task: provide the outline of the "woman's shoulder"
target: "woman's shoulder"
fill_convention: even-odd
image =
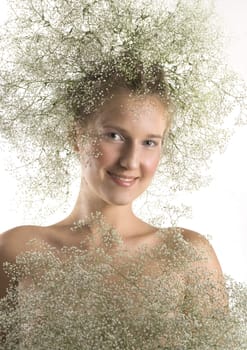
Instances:
[[[41,240],[44,235],[45,227],[32,225],[24,225],[22,226],[15,227],[0,234],[0,255],[10,261],[15,260],[15,257],[20,253],[26,250],[27,244],[30,240]]]
[[[208,238],[202,234],[192,230],[186,228],[180,227],[171,227],[161,230],[161,234],[164,230],[166,234],[164,237],[170,241],[171,248],[172,247],[180,242],[179,246],[183,249],[184,247],[188,247],[188,253],[192,252],[191,253],[195,257],[195,261],[199,262],[200,260],[200,265],[203,265],[204,268],[211,270],[217,270],[220,274],[222,271],[218,258],[214,249]]]
[[[210,246],[209,240],[203,235],[197,232],[186,228],[179,227],[177,228],[176,228],[181,234],[185,241],[186,241],[194,246],[205,246],[209,245]]]
[[[214,250],[208,238],[200,233],[197,232],[189,229],[183,228],[179,228],[179,229],[184,240],[187,242],[196,249],[200,249],[204,251],[207,254],[216,255]]]
[[[175,238],[173,237],[178,237],[182,238],[183,241],[186,242],[192,246],[197,247],[203,246],[207,246],[211,247],[209,240],[203,235],[195,231],[186,228],[180,227],[168,227],[161,229],[157,229],[157,233],[164,233],[170,237]]]
[[[42,236],[43,228],[40,226],[34,226],[28,225],[30,226],[21,226],[13,228],[7,231],[0,234],[0,299],[6,295],[6,291],[9,286],[10,280],[8,276],[5,271],[5,263],[15,263],[18,255],[27,251],[28,247],[27,243],[34,239],[39,240]]]
[[[211,271],[217,271],[221,276],[222,272],[222,269],[215,251],[209,240],[203,235],[195,231],[189,229],[183,228],[179,228],[179,230],[184,240],[190,244],[198,253],[199,254],[197,255],[202,257],[199,264],[206,270]]]

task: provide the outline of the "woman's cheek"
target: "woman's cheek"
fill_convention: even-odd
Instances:
[[[116,147],[112,147],[112,145],[108,144],[102,144],[104,145],[99,145],[98,150],[99,155],[98,160],[99,164],[103,166],[105,165],[105,166],[109,164],[109,165],[116,161],[118,159],[119,153],[117,148]]]
[[[146,160],[144,165],[149,174],[151,175],[155,173],[158,166],[160,160],[160,156],[159,155],[155,155],[155,156],[150,159],[149,160],[146,156]]]

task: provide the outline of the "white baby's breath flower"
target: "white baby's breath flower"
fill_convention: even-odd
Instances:
[[[98,248],[86,251],[79,248],[63,248],[62,252],[54,254],[54,248],[44,243],[38,249],[38,242],[32,241],[29,251],[19,256],[15,265],[9,265],[8,269],[15,283],[16,275],[21,282],[17,295],[16,288],[10,288],[7,297],[0,300],[0,328],[7,336],[5,343],[1,342],[0,349],[44,350],[49,348],[58,350],[94,349],[117,350],[191,349],[244,350],[247,344],[246,323],[246,299],[247,287],[230,279],[227,285],[230,301],[230,312],[225,312],[216,302],[212,310],[207,294],[214,290],[210,281],[201,281],[195,270],[190,276],[190,284],[185,283],[186,277],[192,263],[202,258],[182,239],[179,232],[173,234],[164,230],[160,232],[164,239],[160,246],[148,250],[143,247],[134,255],[118,248],[113,255],[107,249],[108,242],[103,243],[102,249]],[[160,269],[158,273],[153,267],[158,260]],[[102,234],[106,235],[107,227],[101,226]],[[26,277],[28,284],[22,284]]]

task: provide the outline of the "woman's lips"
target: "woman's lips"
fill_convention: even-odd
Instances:
[[[137,178],[138,177],[129,177],[123,176],[109,172],[107,172],[111,179],[117,184],[124,187],[129,187],[133,185],[136,182]]]

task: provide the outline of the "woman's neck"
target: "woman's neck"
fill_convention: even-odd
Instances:
[[[128,237],[128,236],[141,229],[141,225],[143,229],[145,225],[149,226],[134,215],[131,203],[127,205],[113,205],[109,204],[98,198],[93,198],[93,196],[88,194],[82,185],[74,207],[71,213],[63,220],[56,225],[65,227],[72,227],[77,223],[82,221],[86,222],[90,221],[93,222],[94,218],[98,215],[111,227],[117,230],[118,233],[122,236]]]

